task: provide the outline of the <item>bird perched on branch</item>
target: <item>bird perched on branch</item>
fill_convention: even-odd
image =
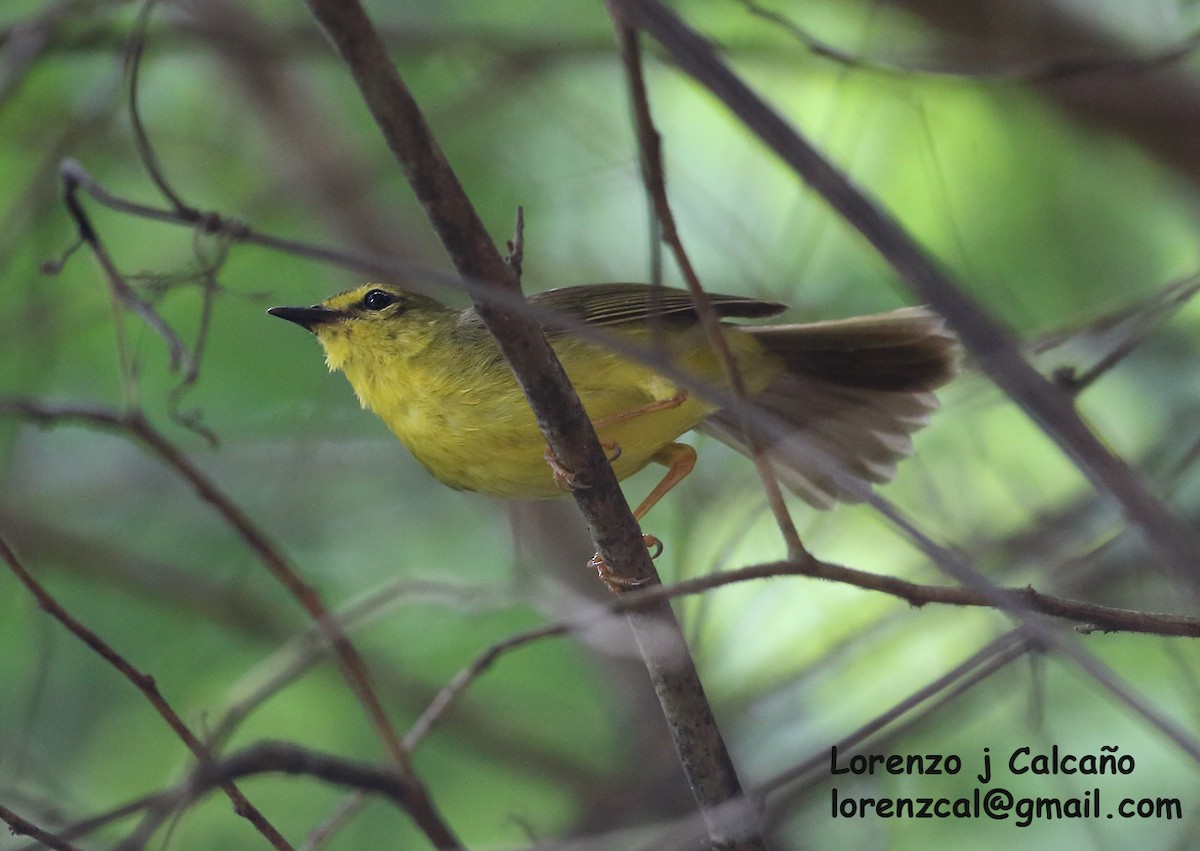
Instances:
[[[328,366],[345,374],[363,407],[375,412],[419,461],[448,486],[504,497],[533,498],[556,496],[570,487],[572,476],[550,456],[529,405],[496,344],[474,309],[455,310],[429,297],[382,284],[366,284],[309,307],[275,307],[268,312],[313,331],[324,349]],[[892,479],[897,461],[912,452],[911,436],[938,405],[932,391],[953,378],[959,345],[938,316],[923,308],[905,308],[880,314],[804,324],[751,325],[721,322],[721,330],[750,402],[767,416],[757,432],[782,481],[809,504],[826,509],[838,501],[860,501],[870,485]],[[618,480],[654,462],[667,466],[666,476],[633,512],[639,519],[694,467],[696,451],[676,439],[694,428],[749,454],[740,415],[652,365],[653,357],[666,357],[677,372],[709,387],[730,388],[726,364],[701,325],[693,299],[687,291],[637,284],[606,284],[558,289],[532,296],[529,303],[562,316],[546,333],[611,459]],[[721,319],[759,319],[784,312],[784,303],[711,293],[707,300]],[[577,326],[595,326],[653,355],[646,363],[570,331]]]

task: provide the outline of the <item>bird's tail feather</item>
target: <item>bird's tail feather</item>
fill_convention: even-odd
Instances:
[[[939,403],[932,392],[955,376],[959,344],[938,316],[923,308],[906,308],[883,314],[802,325],[742,327],[785,364],[785,372],[752,400],[766,415],[755,427],[781,481],[807,502],[821,509],[839,502],[860,502],[866,497],[871,484],[889,481],[894,475],[897,461],[912,453],[912,433],[924,426]],[[698,429],[748,455],[750,450],[737,412],[722,410],[708,418]]]

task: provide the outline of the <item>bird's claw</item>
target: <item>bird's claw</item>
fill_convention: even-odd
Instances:
[[[599,577],[615,594],[635,589],[649,584],[652,580],[648,579],[633,579],[615,575],[604,559],[601,553],[596,552],[587,564],[597,571]],[[656,559],[662,552],[664,547],[661,541],[653,535],[643,534],[643,542],[651,552],[650,559]]]
[[[579,480],[574,472],[563,466],[552,449],[548,446],[544,453],[544,459],[551,469],[556,486],[561,490],[568,492],[587,489],[591,486]],[[607,460],[611,465],[621,456],[622,450],[620,445],[617,441],[601,439],[600,443],[607,453]]]
[[[570,470],[563,466],[552,449],[548,446],[544,453],[544,459],[551,469],[555,485],[561,490],[568,492],[588,488],[590,486],[578,480],[575,474]]]

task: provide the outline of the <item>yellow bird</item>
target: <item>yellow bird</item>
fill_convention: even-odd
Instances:
[[[429,472],[449,486],[502,497],[543,498],[561,494],[571,475],[554,464],[526,399],[494,341],[473,309],[456,310],[428,297],[383,284],[366,284],[309,307],[274,307],[267,312],[313,331],[324,349],[329,369],[343,371],[363,407],[374,411]],[[958,344],[939,317],[923,308],[906,308],[882,314],[806,324],[756,325],[722,323],[723,332],[751,399],[775,417],[779,427],[764,434],[781,479],[806,502],[821,508],[861,498],[867,484],[889,481],[898,460],[912,451],[911,437],[938,403],[931,392],[954,376]],[[694,428],[748,453],[738,417],[649,366],[564,330],[547,329],[548,337],[622,479],[657,461],[671,469],[634,513],[640,519],[659,498],[691,470],[695,451],[675,439]],[[729,387],[725,367],[701,328],[691,296],[685,291],[639,284],[607,284],[557,289],[530,297],[530,302],[669,358],[676,368],[711,385]],[[785,311],[783,303],[713,293],[708,298],[720,318],[763,318]]]

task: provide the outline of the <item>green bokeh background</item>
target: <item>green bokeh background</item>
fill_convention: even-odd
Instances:
[[[101,1],[5,4],[0,133],[0,395],[120,408],[119,326],[146,415],[272,539],[332,608],[376,598],[380,606],[352,631],[398,729],[406,730],[437,690],[490,644],[605,597],[584,565],[591,548],[570,501],[518,506],[441,488],[355,401],[343,378],[327,375],[314,340],[264,315],[271,304],[306,304],[362,281],[362,276],[263,248],[238,245],[84,202],[118,268],[189,345],[206,329],[198,381],[178,398],[162,341],[133,315],[115,316],[103,273],[83,249],[54,276],[41,270],[74,242],[55,168],[70,156],[117,196],[161,207],[132,136],[123,56],[139,7]],[[722,45],[732,66],[959,277],[972,295],[1025,339],[1072,330],[1070,343],[1036,357],[1038,367],[1089,367],[1129,334],[1129,323],[1106,335],[1087,330],[1098,317],[1158,296],[1167,284],[1198,272],[1196,171],[1164,161],[1147,138],[1076,117],[1038,76],[1039,62],[1086,54],[1085,44],[1010,41],[1023,5],[979,4],[971,33],[938,29],[932,3],[782,2],[769,6],[824,43],[863,59],[848,65],[815,55],[791,34],[734,0],[674,3],[684,17]],[[773,848],[1186,848],[1199,827],[1200,770],[1184,752],[1066,659],[1032,653],[869,746],[874,752],[961,754],[962,775],[831,778],[826,764],[768,800]],[[64,424],[46,430],[10,415],[0,419],[0,532],[65,608],[147,674],[197,732],[276,671],[307,621],[227,525],[174,474],[125,437]],[[399,67],[498,244],[511,234],[517,205],[525,207],[525,288],[649,278],[651,265],[646,206],[611,27],[599,0],[373,4]],[[162,6],[153,12],[139,83],[140,112],[167,178],[186,202],[283,237],[388,257],[443,273],[448,263],[345,72],[300,4],[264,0]],[[659,847],[658,826],[691,810],[656,707],[620,622],[504,655],[416,751],[416,766],[448,820],[470,848],[521,848],[542,840],[594,837],[588,848]],[[804,579],[769,579],[677,602],[712,703],[747,787],[806,762],[1011,628],[1014,618],[988,610],[912,607],[886,596]],[[968,364],[885,496],[995,581],[1126,608],[1194,613],[1189,585],[1168,579],[1057,448]],[[912,301],[895,274],[712,98],[649,50],[648,82],[683,238],[707,288],[788,301],[795,321],[889,309]],[[0,573],[0,803],[52,831],[181,780],[189,754],[137,691],[42,612],[9,572]],[[1186,303],[1078,400],[1094,428],[1195,528],[1200,486],[1185,457],[1198,438],[1200,308]],[[831,818],[830,796],[968,796],[985,746],[998,766],[1016,747],[1085,753],[1114,745],[1137,760],[1130,777],[1001,777],[1019,795],[1070,797],[1099,784],[1105,798],[1179,797],[1185,820],[989,821]],[[699,468],[646,522],[667,547],[657,566],[668,581],[784,557],[751,463],[701,437]],[[382,750],[335,666],[326,659],[265,702],[237,729],[228,750],[269,737],[381,764]],[[1139,697],[1196,736],[1199,668],[1191,641],[1120,634],[1073,636],[1070,622],[1051,625],[1117,673]],[[793,505],[806,545],[823,559],[920,582],[950,581],[870,508],[852,505],[824,515]],[[1198,24],[1191,3],[1094,4],[1085,23],[1136,56],[1170,50]],[[245,793],[298,846],[347,796],[305,779],[271,776],[246,780]],[[268,847],[215,793],[157,836],[158,847],[188,849]],[[322,847],[333,849],[426,847],[400,812],[372,800]],[[1177,112],[1154,99],[1139,105],[1149,123],[1182,137],[1195,129],[1186,98]],[[134,827],[128,819],[77,841],[80,848],[109,848]],[[918,72],[931,58],[957,70],[1022,69],[1005,77]],[[1199,66],[1188,54],[1164,69],[1194,89]],[[215,447],[171,416],[192,411],[219,440]],[[407,282],[465,305],[428,275]],[[652,471],[627,481],[631,499],[653,486]],[[1076,85],[1106,86],[1103,68]],[[31,847],[4,834],[0,849]],[[204,322],[205,286],[217,288]]]

